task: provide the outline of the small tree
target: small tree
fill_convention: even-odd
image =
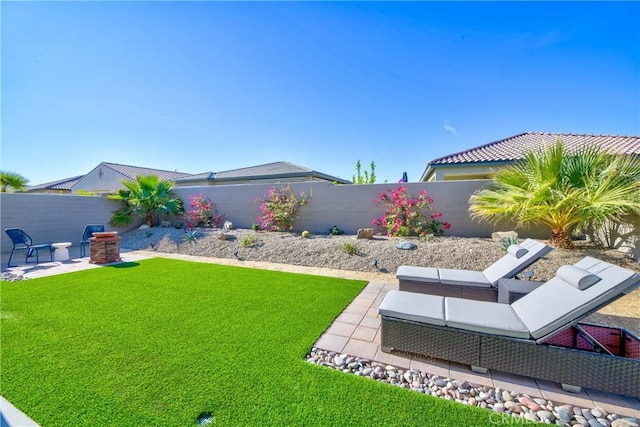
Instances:
[[[362,175],[361,168],[361,164],[359,159],[356,164],[356,174],[352,178],[352,182],[355,184],[371,184],[375,183],[376,179],[375,170],[376,166],[373,160],[370,164],[370,174],[368,171],[364,171],[364,176]]]
[[[134,213],[141,216],[149,227],[153,227],[153,215],[161,213],[166,214],[177,214],[182,212],[183,208],[181,200],[171,192],[174,182],[162,181],[155,175],[147,175],[145,176],[137,176],[135,182],[124,180],[121,181],[125,188],[119,189],[117,193],[107,196],[108,199],[118,200],[122,203],[122,207],[114,213],[110,221],[111,224],[116,226],[130,224]]]
[[[400,184],[395,191],[390,189],[385,193],[380,193],[378,197],[374,202],[381,203],[385,206],[385,213],[379,218],[372,220],[372,225],[385,229],[388,237],[407,236],[427,236],[428,234],[439,236],[451,227],[450,223],[441,221],[442,213],[435,211],[427,215],[427,211],[431,210],[432,198],[428,197],[426,191],[421,191],[416,199],[408,194],[406,186]]]
[[[270,188],[267,195],[263,198],[256,197],[255,201],[260,203],[261,216],[257,217],[261,229],[271,231],[287,231],[292,229],[295,221],[298,217],[297,213],[301,207],[306,205],[311,198],[312,192],[307,197],[303,191],[297,196],[292,192],[289,186],[277,188],[273,187]]]
[[[4,171],[0,171],[0,191],[4,193],[8,192],[12,192],[21,191],[25,190],[28,182],[28,179],[19,174],[14,172]]]

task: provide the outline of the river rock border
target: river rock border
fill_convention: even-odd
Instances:
[[[504,390],[499,387],[493,388],[431,374],[415,369],[406,370],[342,353],[324,350],[314,347],[306,357],[307,362],[363,377],[367,377],[421,393],[454,401],[461,404],[486,408],[500,414],[510,415],[523,419],[522,422],[539,422],[564,426],[607,427],[639,427],[639,419],[608,413],[604,408],[581,408],[573,405],[561,404],[542,398],[533,398],[525,394]]]

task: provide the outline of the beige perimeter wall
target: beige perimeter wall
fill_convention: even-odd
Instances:
[[[111,215],[119,206],[118,202],[99,197],[51,194],[24,194],[0,193],[1,226],[3,230],[7,228],[23,228],[37,243],[70,241],[75,246],[79,245],[84,226],[91,223],[105,224],[108,230],[126,231],[107,225]],[[355,234],[358,228],[371,228],[371,220],[383,214],[383,206],[373,202],[380,192],[397,188],[399,184],[337,185],[321,182],[290,183],[291,188],[297,194],[302,191],[308,194],[313,191],[311,202],[300,210],[300,216],[293,231],[308,230],[315,233],[326,233],[334,224],[349,234]],[[489,181],[456,181],[452,182],[426,182],[405,184],[413,197],[424,189],[434,199],[433,208],[443,213],[442,219],[451,222],[452,226],[447,235],[489,237],[493,231],[503,231],[513,229],[512,225],[506,224],[495,227],[486,223],[480,223],[471,219],[468,213],[468,200],[473,192],[486,185]],[[203,194],[213,200],[219,213],[224,215],[224,219],[233,222],[235,228],[248,228],[257,221],[256,217],[260,214],[259,205],[254,199],[265,196],[271,185],[243,185],[183,187],[174,189],[188,207],[189,195]],[[518,230],[521,237],[548,238],[548,230],[541,228]],[[3,231],[1,241],[1,252],[11,251],[11,242]],[[163,218],[178,222],[181,218]]]

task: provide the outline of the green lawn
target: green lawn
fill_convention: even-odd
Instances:
[[[364,286],[365,282],[163,259],[150,260],[18,282],[1,282],[1,394],[43,426],[91,425],[96,426],[195,426],[198,415],[210,411],[215,417],[212,425],[285,425],[360,426],[403,425],[491,425],[489,411],[461,405],[307,363],[303,358],[323,331]]]

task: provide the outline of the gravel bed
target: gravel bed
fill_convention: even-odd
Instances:
[[[313,234],[304,239],[299,233],[283,232],[258,232],[246,229],[236,229],[225,232],[229,240],[219,240],[220,230],[212,229],[198,230],[194,241],[189,241],[184,230],[172,228],[153,228],[145,230],[133,230],[122,234],[121,247],[129,249],[143,249],[161,252],[248,260],[366,272],[376,271],[372,264],[376,261],[378,271],[386,272],[392,280],[399,265],[433,266],[458,269],[483,270],[506,253],[498,243],[488,238],[440,237],[427,241],[414,238],[391,238],[376,236],[372,240],[358,239],[353,235],[323,235]],[[598,246],[585,241],[579,241],[575,250],[555,249],[529,269],[533,274],[530,280],[545,281],[553,277],[560,266],[574,263],[588,255],[638,271],[639,265],[627,255],[616,250],[605,250]],[[397,249],[396,244],[407,241],[418,246],[412,250]],[[349,256],[343,249],[344,244],[357,246],[358,254]],[[242,243],[251,238],[255,239],[255,243],[249,246]]]

